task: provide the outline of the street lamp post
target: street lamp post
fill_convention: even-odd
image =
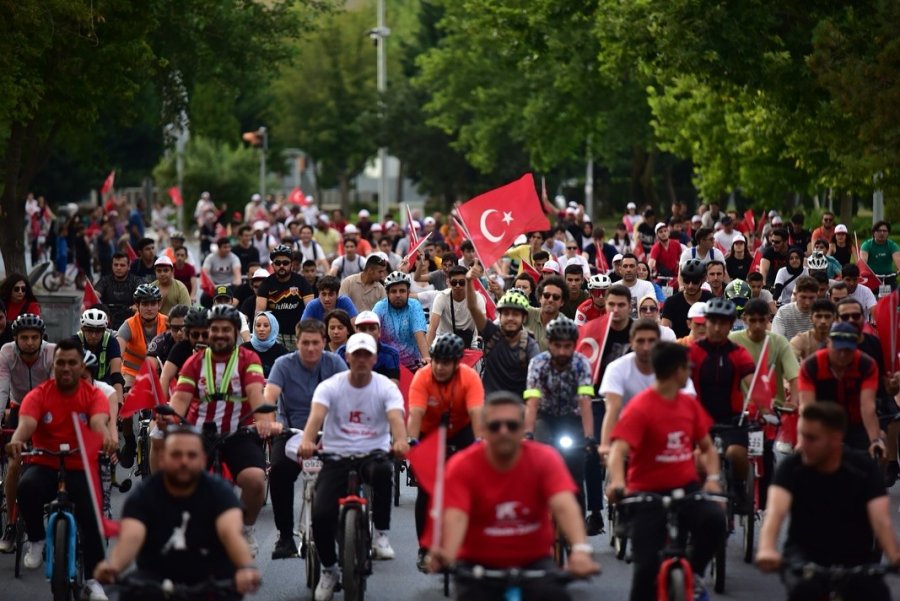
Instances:
[[[264,202],[266,197],[266,162],[268,146],[268,138],[267,129],[265,126],[261,126],[257,132],[261,139],[260,154],[260,159],[259,192]]]
[[[377,89],[379,96],[379,114],[383,124],[385,116],[384,97],[387,87],[386,39],[391,33],[385,24],[385,0],[378,0],[377,7],[377,28],[369,32],[370,37],[374,40],[377,47]],[[388,192],[387,169],[388,155],[386,147],[381,146],[378,151],[378,157],[380,165],[380,175],[378,201],[379,220],[383,222],[387,220],[388,208]]]

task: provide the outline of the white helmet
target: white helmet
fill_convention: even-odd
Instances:
[[[827,269],[828,263],[827,259],[823,253],[819,251],[816,251],[808,258],[807,263],[808,269],[813,270],[823,270]]]
[[[612,285],[611,278],[606,274],[601,273],[591,276],[588,281],[587,286],[589,290],[599,289],[602,290],[608,289]]]
[[[386,290],[392,285],[405,284],[409,287],[411,286],[411,277],[407,273],[400,271],[394,271],[387,276],[383,284]]]
[[[108,325],[108,316],[104,311],[97,309],[88,309],[82,314],[80,322],[82,327],[97,328],[101,328],[106,329]]]
[[[98,359],[96,355],[92,352],[88,350],[85,350],[84,355],[84,363],[87,368],[91,369],[95,368],[98,364]]]

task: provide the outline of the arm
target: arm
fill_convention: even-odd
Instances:
[[[611,450],[611,444],[610,442],[612,431],[616,424],[622,407],[622,396],[619,394],[608,392],[604,395],[606,405],[606,409],[601,428],[601,437],[599,449],[601,456],[609,455]]]
[[[474,407],[468,410],[468,414],[475,438],[479,439],[483,438],[485,434],[484,429],[483,416],[483,412],[480,407]]]
[[[526,434],[530,433],[533,434],[535,426],[540,398],[540,396],[536,396],[526,399],[526,410],[525,415],[524,430]]]
[[[607,496],[610,500],[615,499],[619,490],[624,490],[626,485],[625,476],[625,461],[630,451],[630,447],[628,443],[621,439],[616,439],[612,444],[609,457],[607,461],[608,477]]]
[[[415,339],[423,361],[426,362],[430,361],[429,351],[429,347],[426,341],[426,336],[425,332],[419,331],[414,333]]]
[[[764,571],[773,571],[778,568],[781,562],[781,556],[777,549],[778,537],[783,523],[791,508],[792,496],[788,490],[776,485],[771,485],[768,490],[767,509],[760,531],[759,545],[756,557],[756,562],[759,568]]]
[[[109,374],[118,374],[121,376],[122,359],[118,357],[111,360],[109,366]],[[117,399],[119,403],[123,402],[124,392],[122,383],[116,383],[112,385],[115,389],[117,394]]]
[[[487,322],[485,314],[479,307],[476,297],[477,293],[474,288],[473,279],[479,277],[480,265],[477,261],[469,270],[466,275],[466,301],[468,309],[478,332],[483,330]]]
[[[898,547],[897,540],[893,530],[890,514],[889,498],[886,494],[873,499],[868,502],[866,507],[869,521],[876,539],[888,558],[891,564],[896,565],[900,562],[900,550]]]
[[[409,437],[413,439],[418,439],[420,435],[421,422],[426,410],[420,407],[410,407],[409,412],[410,412],[407,427]]]
[[[426,344],[429,348],[433,342],[436,336],[436,332],[440,323],[441,315],[437,313],[432,310],[429,321],[429,326],[428,331],[426,337]]]
[[[184,391],[176,391],[171,397],[168,404],[175,410],[176,414],[183,417],[185,416],[190,405],[192,394]]]
[[[558,526],[565,536],[570,545],[575,545],[587,542],[582,512],[574,494],[568,491],[556,493],[548,500],[551,513]]]
[[[179,367],[170,361],[165,361],[160,377],[161,389],[166,393],[168,392],[172,379],[178,376]]]
[[[12,459],[18,459],[21,451],[25,445],[31,438],[37,427],[37,422],[34,418],[20,414],[18,426],[12,436],[11,441],[7,444],[6,448],[9,455]]]
[[[239,261],[237,264],[233,265],[232,270],[232,284],[236,287],[240,286],[242,282],[241,275],[241,267]]]
[[[261,579],[242,531],[243,523],[241,509],[233,508],[227,510],[217,517],[215,524],[217,534],[229,558],[236,569],[235,576],[236,587],[240,593],[254,592],[259,586]]]
[[[764,279],[767,279],[767,275],[771,264],[770,260],[765,258],[761,258],[759,265],[759,272],[763,275]]]
[[[705,472],[707,475],[707,481],[704,486],[704,490],[711,492],[721,492],[721,487],[718,481],[720,474],[720,460],[718,454],[710,436],[707,435],[697,443],[700,450],[700,460],[704,467]],[[713,480],[708,479],[713,478]]]
[[[276,404],[280,395],[282,391],[281,387],[275,384],[270,381],[268,381],[265,386],[263,394],[264,398],[264,402],[268,404]]]
[[[868,263],[868,256],[869,254],[867,250],[860,249],[858,255],[858,261],[863,261],[867,263]]]
[[[302,458],[307,459],[313,456],[316,450],[316,439],[328,412],[328,407],[319,403],[312,403],[311,411],[303,430],[303,436],[300,449],[300,454]]]
[[[592,438],[594,431],[594,421],[592,407],[592,397],[585,395],[581,395],[578,399],[578,403],[580,411],[584,435],[585,438]]]
[[[860,393],[860,410],[863,423],[870,441],[871,442],[880,441],[880,426],[875,407],[875,390],[864,389]]]
[[[448,565],[453,563],[465,538],[469,520],[468,515],[463,510],[452,508],[446,508],[443,516],[442,539],[442,547],[439,549],[431,549],[432,556],[439,558],[438,565],[431,566],[437,571],[443,563]]]
[[[900,272],[900,251],[897,251],[892,254],[892,258],[895,266],[895,270],[899,272]]]
[[[93,576],[102,583],[112,583],[119,574],[132,564],[144,543],[146,536],[146,526],[139,520],[132,518],[125,518],[121,520],[120,530],[116,544],[110,552],[109,559],[102,561],[96,566]]]

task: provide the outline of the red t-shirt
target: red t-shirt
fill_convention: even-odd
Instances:
[[[575,321],[576,325],[581,326],[591,321],[600,317],[606,313],[605,306],[601,308],[597,308],[594,304],[592,298],[588,298],[579,305],[576,311]]]
[[[60,444],[69,444],[73,450],[79,446],[71,413],[76,413],[83,424],[88,425],[91,417],[98,414],[109,415],[109,401],[102,392],[91,384],[82,380],[73,394],[64,396],[57,387],[54,378],[39,385],[25,396],[19,410],[20,415],[31,417],[38,422],[37,428],[32,436],[33,447],[55,451],[59,451]],[[59,466],[58,458],[46,456],[29,457],[29,462],[54,468]],[[79,454],[66,458],[66,469],[84,470],[83,465]]]
[[[612,440],[621,439],[630,446],[627,486],[629,491],[660,492],[686,486],[699,480],[693,450],[698,441],[706,436],[713,421],[695,398],[680,391],[674,400],[667,400],[652,389],[647,389],[630,399],[612,433]]]
[[[477,443],[454,455],[449,461],[447,467],[445,506],[461,510],[468,514],[469,522],[465,538],[459,552],[459,559],[495,568],[521,567],[550,556],[554,533],[549,506],[549,499],[559,492],[575,492],[577,489],[559,453],[552,447],[532,441],[523,441],[519,459],[513,468],[504,472],[497,471],[488,461],[484,445]]]
[[[657,271],[661,276],[674,277],[678,272],[678,267],[682,250],[682,246],[678,241],[669,239],[668,248],[663,248],[662,244],[658,241],[652,246],[650,253],[650,257],[656,261],[657,267]]]

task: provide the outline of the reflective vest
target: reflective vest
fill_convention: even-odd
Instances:
[[[130,330],[130,339],[122,350],[121,348],[123,362],[122,369],[122,374],[130,376],[135,376],[138,374],[147,354],[147,342],[144,335],[140,314],[136,314],[124,322]],[[166,316],[160,313],[157,317],[156,330],[156,336],[166,331]]]
[[[109,372],[109,366],[107,358],[108,343],[111,337],[111,330],[107,329],[104,333],[100,344],[100,348],[98,356],[98,367],[95,379],[98,380],[104,380]],[[79,329],[77,335],[85,349],[87,348],[84,338],[83,332]]]

